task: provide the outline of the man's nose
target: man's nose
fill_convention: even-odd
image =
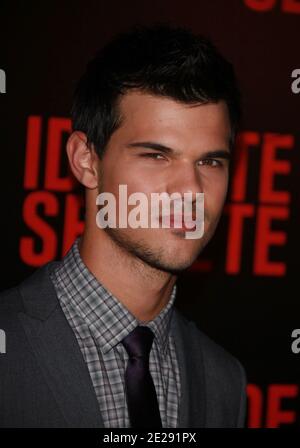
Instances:
[[[203,193],[203,181],[199,172],[196,166],[188,162],[186,162],[179,165],[173,170],[171,175],[167,182],[167,193],[171,194],[175,192],[180,193],[183,197],[183,194],[188,192],[192,193],[193,202],[196,197],[196,193]]]

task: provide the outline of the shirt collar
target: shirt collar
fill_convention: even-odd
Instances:
[[[90,271],[84,263],[80,255],[78,244],[81,237],[78,237],[73,244],[68,252],[63,258],[55,271],[56,280],[61,285],[63,293],[62,298],[66,306],[72,306],[89,327],[95,341],[102,351],[106,353],[119,343],[138,325],[145,325],[150,327],[154,333],[157,344],[164,357],[167,353],[170,324],[177,289],[176,282],[174,285],[168,302],[166,305],[154,319],[145,323],[140,322],[113,294],[103,286]]]

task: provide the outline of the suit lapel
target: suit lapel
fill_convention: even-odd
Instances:
[[[193,334],[193,329],[189,324],[187,320],[182,317],[178,311],[174,307],[171,323],[171,330],[174,338],[175,348],[178,360],[181,385],[181,395],[178,416],[178,427],[183,428],[200,428],[205,427],[206,395],[204,369],[204,365],[201,347],[197,342],[199,338]]]
[[[73,331],[67,321],[57,299],[56,293],[48,272],[49,267],[58,262],[50,262],[40,268],[30,277],[18,286],[24,302],[25,312],[19,313],[19,317],[32,349],[40,366],[42,372],[55,398],[68,426],[73,427],[104,427],[98,403],[88,369]]]

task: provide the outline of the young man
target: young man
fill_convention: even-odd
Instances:
[[[73,174],[85,188],[86,210],[84,231],[61,261],[53,261],[43,266],[19,285],[2,293],[0,303],[0,328],[5,331],[7,343],[6,352],[0,356],[0,427],[187,427],[244,427],[246,399],[246,376],[240,362],[212,340],[174,308],[177,275],[193,263],[214,234],[227,194],[231,157],[239,115],[239,96],[232,67],[208,40],[183,28],[157,25],[152,27],[137,27],[118,36],[97,54],[77,86],[72,110],[73,130],[67,142],[67,154]],[[126,186],[127,195],[141,193],[150,201],[139,210],[151,214],[151,193],[190,194],[190,221],[196,217],[198,193],[204,194],[204,232],[199,238],[186,238],[187,221],[175,227],[175,207],[170,212],[170,227],[116,225],[102,228],[97,217],[105,204],[97,201],[99,194],[108,193],[118,202],[124,200],[119,185]],[[126,217],[134,210],[131,201],[127,204]],[[121,213],[117,206],[117,224]],[[162,222],[163,211],[157,218]]]

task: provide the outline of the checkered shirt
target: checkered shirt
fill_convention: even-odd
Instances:
[[[78,237],[68,252],[50,274],[53,283],[62,309],[76,337],[85,361],[87,365],[97,398],[104,425],[106,428],[130,427],[125,391],[124,375],[128,359],[128,355],[121,341],[141,322],[132,315],[128,309],[101,284],[89,270],[81,258],[78,245],[80,237]],[[170,324],[177,288],[175,283],[170,298],[167,304],[153,320],[142,324],[149,326],[155,334],[149,358],[149,367],[156,390],[163,427],[176,428],[178,423],[178,414],[180,395],[180,381],[178,363],[176,355],[173,337],[170,331]]]

